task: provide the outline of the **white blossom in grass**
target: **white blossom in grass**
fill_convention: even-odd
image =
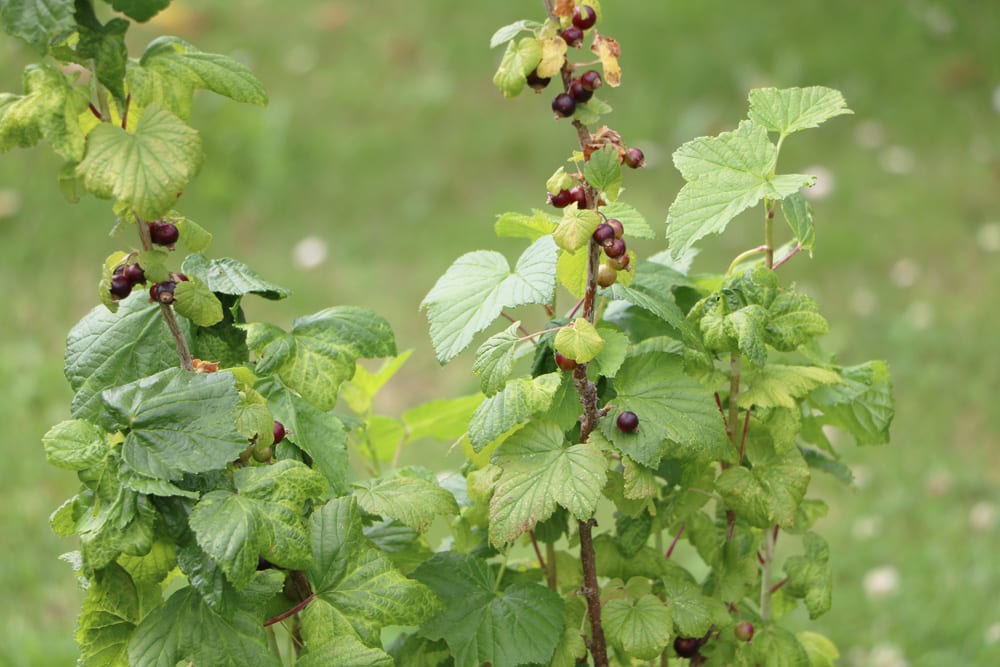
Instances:
[[[850,306],[854,313],[862,317],[867,317],[872,315],[876,310],[878,306],[878,300],[876,294],[871,290],[865,287],[861,287],[853,291],[850,297]]]
[[[947,495],[952,489],[952,475],[946,471],[938,470],[929,474],[925,481],[925,493],[931,497],[941,497]]]
[[[913,329],[919,331],[928,329],[933,324],[934,318],[934,312],[933,307],[928,301],[915,301],[910,306],[908,310],[907,316]]]
[[[993,644],[1000,643],[1000,621],[988,627],[984,634],[984,638],[987,644]]]
[[[894,285],[901,288],[908,288],[913,286],[916,282],[920,274],[920,268],[915,260],[908,258],[903,258],[894,263],[890,271],[890,278]]]
[[[863,583],[863,587],[864,591],[869,598],[873,600],[883,599],[893,595],[898,592],[900,585],[900,579],[898,570],[893,565],[886,565],[874,569],[870,571],[864,576]]]
[[[875,537],[880,533],[882,524],[882,518],[878,516],[868,516],[858,518],[854,523],[852,527],[852,534],[855,539],[862,540],[870,539]]]
[[[20,195],[17,190],[9,189],[0,189],[0,220],[12,217],[17,214],[20,209],[21,201]]]
[[[903,175],[912,172],[916,164],[916,156],[912,150],[903,146],[894,145],[886,148],[880,155],[880,164],[886,172],[897,175]]]
[[[823,199],[827,197],[833,192],[835,183],[833,173],[825,167],[817,165],[813,165],[804,169],[804,173],[810,174],[816,176],[816,182],[814,186],[802,189],[802,194],[806,199],[815,201]]]
[[[983,225],[979,227],[976,233],[976,244],[982,251],[992,253],[1000,251],[1000,223],[992,222]]]
[[[910,663],[907,660],[899,647],[891,644],[881,644],[874,647],[870,655],[868,664],[872,667],[909,667]]]
[[[316,236],[307,236],[300,241],[293,249],[293,258],[295,265],[300,268],[309,269],[314,268],[322,264],[326,260],[328,253],[327,243],[322,239]]]
[[[972,528],[978,532],[982,532],[992,528],[996,521],[997,517],[997,508],[995,504],[985,501],[980,501],[973,505],[969,514],[969,522]]]
[[[885,133],[882,125],[876,121],[872,120],[866,120],[858,123],[855,132],[855,141],[861,147],[867,149],[874,149],[882,146],[885,140]]]

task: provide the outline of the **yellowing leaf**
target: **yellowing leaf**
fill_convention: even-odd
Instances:
[[[558,246],[570,252],[575,252],[588,246],[590,239],[600,222],[600,218],[596,211],[588,209],[580,210],[575,202],[563,209],[563,217],[557,228],[553,234],[553,238]]]
[[[608,85],[612,87],[618,87],[621,82],[621,69],[618,62],[621,52],[620,46],[616,40],[595,33],[595,39],[591,49],[601,60],[604,72],[603,81]]]
[[[586,319],[581,317],[576,319],[571,325],[560,330],[555,336],[555,346],[558,351],[579,363],[586,363],[594,359],[604,346],[604,341],[594,325]]]
[[[541,60],[537,66],[537,73],[540,78],[549,78],[559,74],[565,59],[568,46],[565,40],[560,36],[556,36],[541,40]]]

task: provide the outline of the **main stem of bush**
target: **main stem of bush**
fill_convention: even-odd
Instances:
[[[173,338],[180,362],[180,367],[187,371],[193,371],[193,359],[185,337],[170,305],[161,303],[160,307],[162,316]],[[136,223],[142,247],[147,253],[152,247],[149,224],[137,216],[135,216]]]

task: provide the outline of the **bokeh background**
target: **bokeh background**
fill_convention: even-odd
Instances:
[[[855,112],[785,142],[781,170],[819,174],[813,202],[819,227],[815,258],[798,257],[781,271],[818,300],[833,328],[824,341],[846,364],[882,357],[891,362],[898,404],[891,446],[861,449],[841,443],[858,482],[853,490],[820,479],[818,489],[833,509],[818,527],[831,543],[835,579],[834,610],[809,626],[834,638],[847,666],[1000,665],[1000,337],[1000,4],[992,0],[921,0],[628,2],[605,0],[603,31],[622,42],[623,86],[604,95],[615,108],[611,124],[648,155],[648,169],[627,175],[628,198],[659,228],[681,183],[669,159],[673,149],[692,137],[731,129],[746,113],[746,93],[755,86],[825,85],[841,89]],[[489,35],[500,25],[541,14],[541,1],[356,0],[352,1],[176,0],[170,10],[131,35],[135,55],[154,34],[178,34],[204,49],[235,55],[256,70],[272,96],[269,108],[243,107],[203,93],[192,122],[202,131],[209,160],[180,203],[184,212],[215,233],[214,256],[237,256],[295,293],[289,302],[247,302],[248,316],[288,325],[294,317],[334,304],[369,304],[394,323],[400,348],[416,353],[383,398],[382,409],[392,415],[431,396],[448,396],[472,387],[468,353],[444,370],[435,363],[418,303],[455,256],[485,246],[514,253],[519,244],[491,238],[495,214],[543,206],[545,180],[575,145],[572,129],[552,119],[548,94],[504,100],[490,83],[501,50],[488,50]],[[61,373],[65,333],[93,304],[101,260],[132,240],[107,237],[113,223],[106,201],[67,206],[54,181],[58,162],[44,147],[0,156],[0,494],[0,665],[72,665],[74,619],[80,600],[70,568],[56,558],[75,544],[51,535],[46,517],[77,488],[72,474],[46,466],[39,439],[51,424],[65,418],[71,394]],[[695,270],[721,272],[736,253],[759,242],[756,218],[730,237],[707,239]],[[35,55],[6,36],[0,40],[0,90],[20,92],[20,71]],[[431,463],[439,448],[407,452],[412,461]],[[664,248],[658,241],[631,244],[642,256]]]

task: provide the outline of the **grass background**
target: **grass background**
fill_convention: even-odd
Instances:
[[[818,483],[833,511],[818,527],[831,543],[835,579],[834,610],[808,626],[835,639],[848,666],[1000,665],[1000,493],[1000,357],[996,349],[1000,291],[1000,4],[986,0],[849,2],[606,2],[602,30],[622,42],[623,86],[604,95],[615,108],[610,124],[647,153],[649,168],[627,175],[628,200],[659,225],[681,183],[669,160],[673,149],[695,136],[731,129],[745,115],[747,91],[755,86],[827,85],[841,89],[856,113],[789,139],[782,151],[783,172],[819,172],[829,193],[814,204],[819,227],[815,259],[797,258],[781,271],[818,300],[833,329],[825,341],[847,363],[885,357],[892,365],[898,405],[891,447],[859,449],[843,442],[844,459],[857,470],[857,490]],[[552,120],[548,94],[504,100],[490,83],[501,52],[487,49],[488,38],[499,25],[540,14],[541,2],[460,3],[443,0],[273,3],[176,0],[170,11],[132,34],[134,54],[156,33],[178,34],[204,49],[239,56],[257,72],[272,96],[268,108],[242,107],[208,95],[198,97],[193,124],[202,131],[209,160],[180,203],[183,212],[215,232],[214,256],[235,256],[295,293],[287,303],[248,302],[248,316],[288,325],[294,317],[334,304],[368,304],[393,322],[401,349],[416,348],[414,356],[383,398],[383,409],[392,414],[432,396],[449,396],[470,386],[468,353],[444,370],[434,361],[418,302],[455,256],[483,246],[514,252],[518,244],[491,238],[494,215],[544,205],[544,181],[574,145],[572,128]],[[103,257],[132,240],[107,238],[112,222],[108,204],[90,199],[69,208],[55,186],[56,158],[41,149],[0,155],[0,423],[4,424],[0,481],[6,508],[0,527],[0,665],[71,665],[75,656],[72,631],[79,600],[70,568],[56,559],[75,545],[50,534],[46,517],[77,488],[73,475],[46,466],[39,439],[51,424],[65,418],[71,395],[61,373],[65,333],[96,301],[94,289]],[[758,221],[746,219],[726,239],[708,238],[695,270],[721,271],[740,250],[758,244]],[[0,90],[20,92],[20,71],[33,57],[27,46],[0,38]],[[295,245],[313,236],[328,249],[325,261],[310,270],[295,263]],[[435,449],[408,452],[413,461],[434,464]],[[663,249],[659,241],[633,244],[640,256]]]

